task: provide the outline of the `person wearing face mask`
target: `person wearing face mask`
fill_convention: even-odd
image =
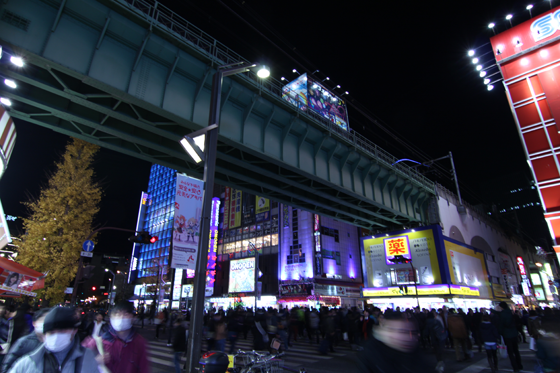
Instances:
[[[61,307],[55,307],[46,316],[44,320],[43,327],[44,340],[43,344],[27,355],[19,359],[8,372],[15,373],[41,372],[46,373],[99,373],[98,364],[92,351],[81,346],[79,339],[76,335],[78,322],[72,309]]]
[[[418,347],[419,335],[418,327],[414,318],[403,318],[401,313],[394,312],[386,312],[384,316],[379,319],[379,326],[373,329],[373,337],[367,340],[362,351],[358,355],[358,371],[364,373],[399,373],[404,372],[409,373],[416,372],[421,373],[434,371],[434,366],[426,361],[425,354],[421,353]]]
[[[32,324],[33,324],[34,331],[18,340],[10,349],[3,361],[0,369],[0,373],[7,373],[17,359],[33,351],[44,342],[43,325],[45,318],[51,309],[49,308],[43,308],[34,313]]]
[[[111,310],[109,330],[101,336],[103,345],[104,355],[100,357],[96,342],[92,337],[85,338],[83,345],[98,354],[98,359],[102,359],[108,369],[114,373],[150,373],[150,364],[147,358],[147,343],[145,339],[137,333],[132,326],[134,313],[134,307],[132,303],[124,301],[118,304]]]

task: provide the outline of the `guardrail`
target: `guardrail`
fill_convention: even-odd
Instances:
[[[160,3],[156,0],[109,0],[109,1],[142,17],[154,27],[157,27],[171,36],[180,40],[204,55],[217,65],[221,65],[239,62],[250,62],[217,40]],[[434,182],[428,179],[413,168],[401,163],[394,164],[399,160],[351,128],[347,131],[311,110],[304,112],[296,108],[300,116],[305,117],[315,122],[338,138],[369,155],[388,168],[392,169],[399,175],[409,179],[417,185],[435,194],[436,186]],[[261,79],[251,71],[246,74],[241,74],[237,76],[256,86],[257,89],[266,91],[276,100],[280,101],[284,104],[293,105],[287,101],[282,99],[282,91],[283,83],[273,78]]]

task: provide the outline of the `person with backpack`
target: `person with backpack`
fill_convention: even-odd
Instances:
[[[488,362],[492,373],[496,372],[498,369],[498,365],[497,346],[500,340],[500,335],[496,327],[492,323],[489,315],[486,314],[482,316],[482,320],[479,329],[480,333],[480,337],[484,345],[487,355]]]
[[[443,352],[445,340],[447,339],[447,333],[443,325],[440,321],[436,319],[433,312],[428,312],[425,326],[424,331],[424,335],[429,337],[430,341],[435,353],[437,362],[436,370],[442,373],[444,369]]]

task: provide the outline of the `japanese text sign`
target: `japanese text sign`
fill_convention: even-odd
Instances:
[[[398,256],[402,256],[403,258],[411,260],[410,247],[409,243],[408,236],[398,236],[384,239],[384,246],[386,259],[386,263],[389,265],[395,264],[391,260]]]
[[[195,270],[200,236],[200,220],[202,211],[203,197],[203,181],[188,177],[185,175],[177,174],[177,181],[175,203],[173,235],[173,246],[171,268],[177,268]]]

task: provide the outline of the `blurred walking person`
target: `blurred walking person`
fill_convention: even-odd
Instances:
[[[426,355],[421,353],[418,347],[419,338],[420,334],[414,318],[408,319],[402,318],[400,313],[392,312],[386,312],[379,320],[379,326],[374,328],[373,337],[367,340],[362,351],[357,355],[358,361],[358,372],[363,373],[423,373],[433,371],[433,365],[428,363],[425,358]]]
[[[498,365],[497,346],[500,340],[500,335],[495,325],[492,324],[491,320],[489,315],[483,315],[481,323],[479,328],[480,332],[480,336],[485,348],[487,355],[488,362],[492,373],[496,372],[498,369]]]
[[[174,359],[175,373],[181,373],[181,359],[182,355],[186,352],[187,341],[186,334],[186,330],[183,325],[183,321],[181,318],[177,318],[174,322],[172,347],[174,352]]]

